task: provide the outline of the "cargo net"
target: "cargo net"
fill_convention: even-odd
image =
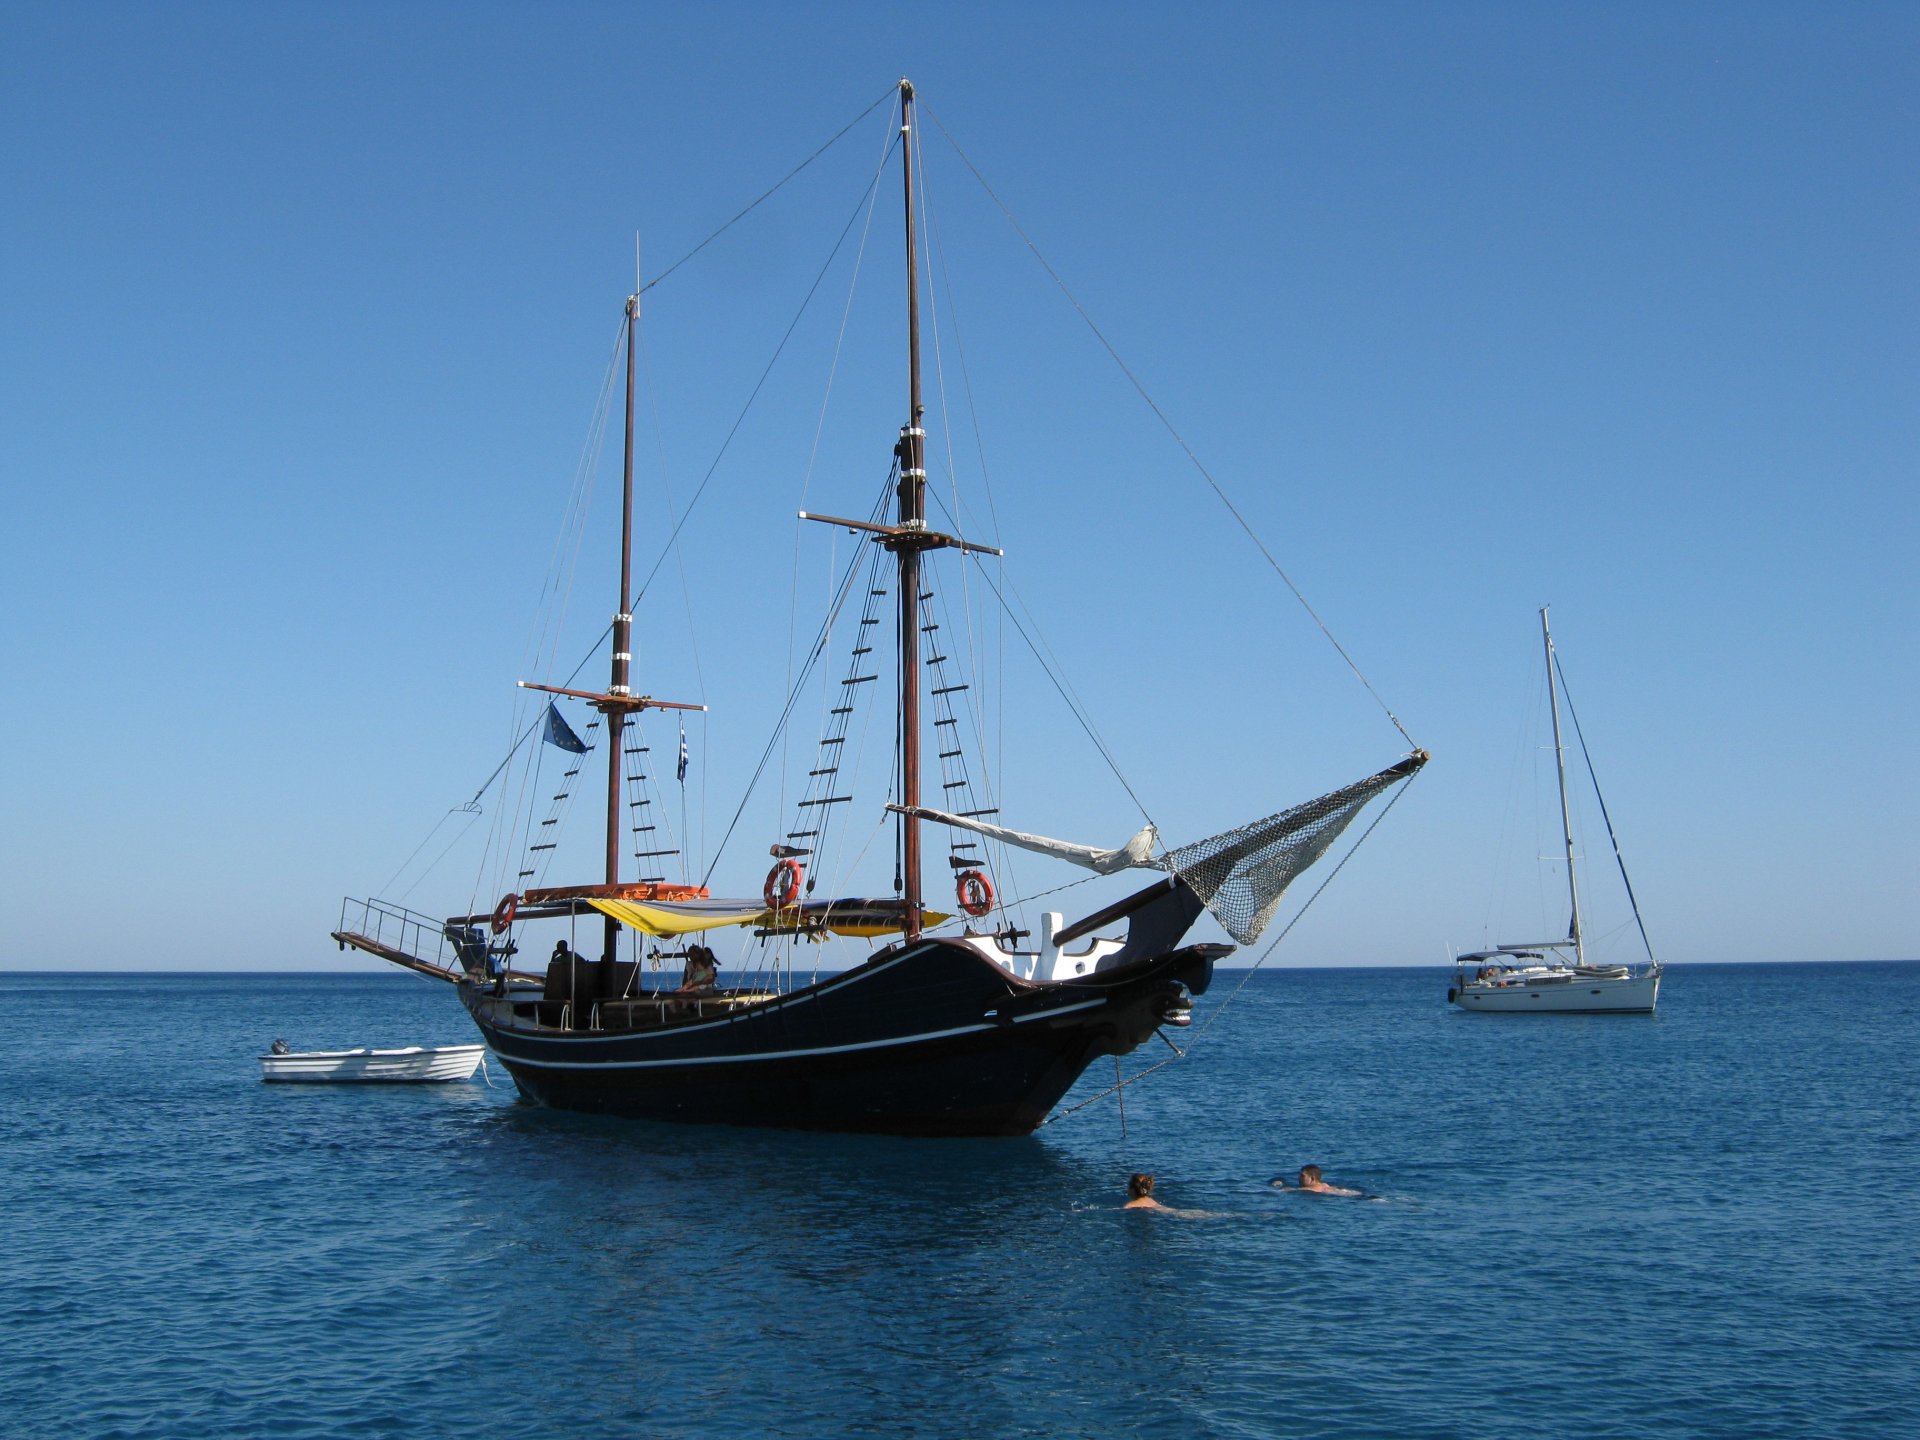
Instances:
[[[1366,804],[1387,789],[1417,772],[1428,757],[1422,750],[1402,762],[1360,782],[1231,831],[1171,850],[1160,863],[1192,888],[1233,939],[1244,946],[1255,942],[1271,919],[1292,880],[1319,860]]]

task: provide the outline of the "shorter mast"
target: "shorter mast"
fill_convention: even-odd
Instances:
[[[625,307],[626,327],[625,423],[623,453],[623,492],[619,602],[613,619],[611,672],[608,694],[621,700],[630,696],[631,642],[632,616],[630,606],[632,540],[635,389],[635,342],[640,297],[629,295]],[[617,705],[606,707],[609,748],[606,798],[605,881],[610,895],[619,884],[619,852],[622,805],[623,756],[626,709]],[[604,920],[603,959],[608,962],[603,977],[603,994],[610,994],[620,923],[609,914]]]
[[[1541,607],[1541,615],[1560,804],[1562,816],[1570,905],[1569,937],[1574,947],[1576,964],[1584,964],[1584,952],[1576,877],[1574,841],[1571,830],[1570,810],[1558,705],[1554,649],[1548,622],[1548,607]]]

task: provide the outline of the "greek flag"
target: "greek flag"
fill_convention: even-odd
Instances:
[[[577,754],[586,752],[588,747],[571,728],[558,711],[556,706],[550,701],[546,717],[544,740],[559,748]]]
[[[689,752],[683,722],[680,726],[679,739],[679,748],[677,766],[677,780],[683,783],[686,777],[689,761]]]

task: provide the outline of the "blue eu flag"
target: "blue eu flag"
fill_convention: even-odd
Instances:
[[[571,728],[560,714],[554,704],[550,702],[546,716],[545,741],[571,753],[585,753],[588,747]]]

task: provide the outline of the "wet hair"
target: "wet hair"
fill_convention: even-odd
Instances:
[[[1302,1167],[1300,1173],[1300,1179],[1302,1183],[1308,1183],[1319,1182],[1322,1178],[1322,1172],[1320,1166],[1309,1164]]]
[[[1128,1183],[1128,1196],[1131,1201],[1151,1196],[1155,1181],[1155,1175],[1138,1173],[1130,1176]]]

